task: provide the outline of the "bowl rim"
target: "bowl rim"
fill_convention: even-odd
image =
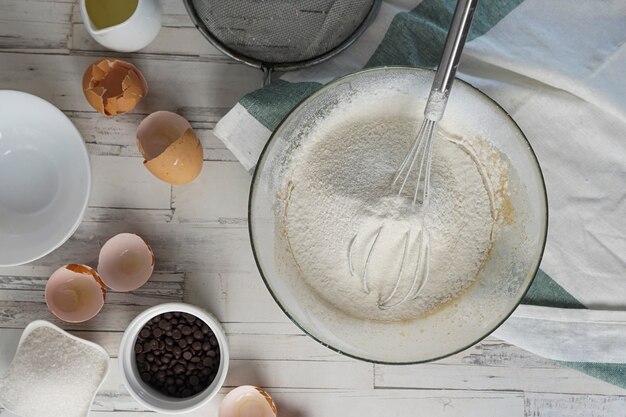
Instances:
[[[100,389],[103,385],[110,371],[110,366],[111,358],[108,352],[103,347],[96,343],[79,337],[74,335],[54,324],[48,321],[39,319],[31,322],[24,328],[20,337],[16,350],[16,355],[19,351],[21,346],[26,338],[35,330],[39,328],[50,328],[67,337],[72,340],[79,342],[84,345],[94,349],[107,357],[105,369],[99,382],[94,392],[91,397],[87,411],[86,417],[90,414],[93,403]],[[14,412],[9,408],[5,407],[10,412]]]
[[[253,223],[253,198],[260,175],[260,163],[264,158],[271,144],[275,140],[276,134],[287,120],[310,100],[316,97],[324,91],[346,80],[364,73],[380,72],[392,70],[434,74],[436,70],[409,66],[378,66],[357,71],[337,78],[326,84],[309,96],[303,99],[289,111],[275,128],[262,150],[254,170],[253,177],[250,185],[248,199],[248,234],[256,266],[263,281],[273,299],[286,316],[301,330],[307,335],[328,349],[351,358],[375,364],[390,365],[411,365],[431,362],[452,356],[473,346],[486,338],[502,325],[513,313],[521,303],[535,279],[544,254],[547,238],[549,215],[548,198],[543,173],[535,152],[522,129],[509,113],[494,99],[481,90],[470,83],[455,76],[455,82],[463,84],[485,98],[494,105],[494,109],[501,111],[517,130],[527,146],[532,160],[539,175],[544,205],[541,207],[545,213],[543,221],[544,229],[541,235],[542,243],[536,260],[530,270],[532,277],[528,282],[514,305],[501,321],[487,330],[473,342],[453,351],[429,359],[412,361],[386,361],[368,358],[346,352],[327,343],[311,333],[292,316],[278,298],[266,277],[261,265],[254,242]]]
[[[138,314],[127,327],[120,343],[118,357],[118,364],[124,384],[131,395],[138,403],[152,411],[168,414],[182,414],[196,410],[212,400],[223,386],[229,369],[230,355],[226,335],[220,323],[213,315],[202,308],[191,304],[183,303],[164,303],[149,308]],[[128,374],[133,372],[129,366],[134,357],[133,345],[138,334],[148,320],[156,316],[168,312],[182,312],[191,314],[199,318],[209,326],[218,340],[218,345],[220,349],[220,363],[217,374],[212,382],[217,381],[212,391],[207,391],[209,387],[195,396],[197,402],[174,410],[160,407],[147,401],[138,394],[129,380]],[[179,399],[183,401],[190,399]],[[136,375],[137,380],[141,379]]]
[[[39,102],[43,104],[50,109],[51,113],[56,113],[60,121],[68,123],[68,127],[72,132],[72,136],[78,138],[80,153],[84,156],[83,160],[86,164],[86,170],[84,174],[86,178],[86,189],[81,209],[72,226],[62,238],[48,249],[37,255],[32,255],[25,259],[4,263],[0,262],[0,267],[8,267],[17,266],[29,263],[39,259],[49,254],[63,245],[76,231],[82,222],[87,209],[92,187],[92,170],[88,151],[83,136],[66,114],[53,104],[46,100],[33,94],[17,90],[5,89],[0,89],[0,96],[5,95],[12,95],[21,96],[28,100]]]

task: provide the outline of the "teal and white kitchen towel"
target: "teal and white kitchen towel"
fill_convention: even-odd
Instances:
[[[457,76],[479,88],[500,103],[522,128],[536,152],[544,173],[549,198],[550,222],[547,246],[539,274],[523,303],[495,335],[511,343],[626,388],[626,2],[622,0],[481,0],[478,6]],[[297,103],[330,80],[365,67],[388,65],[436,66],[455,4],[455,0],[385,0],[375,21],[354,45],[333,59],[315,67],[286,74],[268,86],[247,95],[217,124],[215,131],[246,169],[253,169],[264,145],[280,121]]]

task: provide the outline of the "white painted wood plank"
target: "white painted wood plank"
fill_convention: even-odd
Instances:
[[[622,396],[594,395],[582,395],[554,394],[530,392],[524,394],[525,400],[525,416],[530,417],[619,417],[626,416],[626,395]]]
[[[508,367],[539,368],[559,368],[554,361],[540,357],[515,346],[506,343],[493,337],[488,337],[477,344],[453,356],[437,361],[437,363],[449,365],[501,366]]]
[[[116,234],[124,232],[135,233],[143,237],[151,246],[155,254],[156,260],[155,270],[166,272],[200,272],[204,274],[238,272],[249,273],[257,271],[248,242],[248,232],[246,226],[215,226],[192,224],[159,224],[115,222],[106,224],[91,222],[83,222],[72,237],[62,246],[50,254],[36,261],[35,265],[55,269],[67,263],[83,263],[92,264],[96,262],[101,245]],[[28,271],[27,267],[3,269],[1,274],[9,274],[13,271]]]
[[[230,322],[290,322],[286,316],[275,303],[264,284],[258,272],[246,273],[188,273],[185,285],[185,301],[211,310],[220,320]]]
[[[94,111],[65,111],[67,115],[81,132],[86,142],[111,145],[126,146],[136,146],[136,130],[140,122],[147,116],[135,111],[113,117],[105,117]],[[204,108],[199,110],[181,107],[179,114],[187,119],[191,124],[196,134],[206,147],[224,147],[221,141],[210,134],[212,128],[223,115],[228,111],[229,107]]]
[[[140,56],[144,54],[165,55],[172,56],[186,56],[203,58],[202,61],[225,62],[231,60],[210,44],[195,27],[162,27],[156,38],[147,46],[142,50],[127,55],[136,56]],[[76,23],[72,25],[72,42],[71,47],[72,51],[100,51],[105,52],[108,50],[96,42],[88,32],[84,24],[80,23]],[[261,79],[262,73],[258,72],[259,79]]]
[[[297,361],[232,360],[230,364],[230,368],[225,385],[232,387],[248,384],[270,388],[299,388],[368,389],[373,387],[372,365],[367,363],[354,361],[345,362]]]
[[[259,87],[260,83],[258,70],[236,63],[193,62],[178,60],[132,59],[145,76],[149,86],[148,96],[135,108],[137,113],[146,114],[159,110],[181,111],[183,114],[188,108],[200,113],[215,108],[232,107],[242,95]],[[51,102],[63,110],[74,111],[92,111],[83,94],[81,81],[84,70],[99,57],[89,56],[72,56],[2,53],[0,57],[0,88],[16,89],[37,95]]]
[[[71,35],[72,28],[70,22],[73,4],[61,2],[50,2],[38,0],[2,0],[0,7],[0,50],[8,50],[26,52],[55,53],[67,53],[69,48],[68,42]]]
[[[48,277],[32,276],[28,277],[10,276],[0,276],[0,327],[5,328],[21,329],[33,320],[42,319],[51,321],[63,328],[70,330],[107,331],[123,331],[133,318],[140,312],[152,306],[167,302],[181,302],[183,297],[183,285],[184,275],[180,273],[174,274],[166,274],[156,273],[144,286],[132,292],[122,293],[108,291],[104,307],[96,317],[84,323],[74,324],[64,323],[53,316],[46,307],[43,290]]]
[[[184,273],[164,273],[156,271],[144,285],[134,291],[121,293],[112,290],[108,290],[108,294],[131,295],[144,295],[167,296],[182,299],[182,294],[184,282]],[[0,290],[11,291],[11,290],[36,292],[44,290],[49,276],[48,269],[40,269],[38,274],[28,275],[5,274],[5,268],[0,268]],[[96,263],[92,265],[96,268]]]
[[[98,156],[90,156],[92,171],[92,191],[88,206],[97,207],[137,208],[150,209],[171,209],[171,186],[155,177],[144,167],[142,158]]]
[[[549,368],[548,370],[539,368],[497,367],[462,365],[447,365],[434,363],[409,366],[375,365],[375,387],[380,388],[452,389],[509,390],[586,394],[626,394],[626,390],[597,379],[572,369],[564,368]]]
[[[137,127],[146,115],[135,113],[120,115],[113,118],[105,117],[95,112],[78,112],[66,111],[66,115],[71,119],[81,133],[85,141],[89,145],[107,146],[111,149],[116,149],[116,155],[141,157],[136,145],[135,135]],[[204,149],[205,160],[223,160],[211,156],[214,154],[219,155],[222,159],[225,155],[229,155],[227,160],[235,160],[225,146],[212,132],[213,126],[229,109],[227,106],[217,108],[205,108],[201,109],[183,108],[179,109],[179,114],[189,120]],[[94,146],[95,153],[99,155],[98,148]]]
[[[225,382],[225,387],[234,387],[246,384],[261,386],[271,389],[278,388],[323,389],[370,389],[372,385],[372,365],[355,362],[317,362],[295,361],[265,361],[231,360],[229,372]],[[131,398],[123,384],[117,359],[112,359],[110,363],[110,370],[93,404],[93,410],[142,410],[143,408]]]
[[[125,329],[132,320],[141,312],[148,308],[148,306],[142,305],[118,305],[107,303],[106,302],[99,314],[87,322],[75,324],[66,323],[61,321],[52,315],[47,308],[45,303],[41,302],[11,302],[3,301],[0,313],[0,326],[6,328],[23,329],[26,325],[35,320],[47,320],[67,330],[106,331],[121,331]]]
[[[524,417],[523,398],[521,393],[505,392],[423,391],[399,390],[390,391],[368,390],[329,390],[271,389],[267,390],[276,402],[279,415],[283,417],[303,417],[307,416],[324,417],[363,417],[370,416],[393,417],[412,417],[417,416],[440,417]],[[229,389],[223,389],[210,403],[200,409],[185,415],[189,417],[217,417],[219,403]],[[141,417],[154,416],[157,414],[145,412],[104,411],[96,408],[91,414],[100,417]]]
[[[200,176],[192,183],[184,187],[174,187],[172,193],[172,206],[175,210],[173,220],[182,223],[198,223],[213,222],[231,224],[247,224],[247,205],[251,176],[238,162],[206,162]]]
[[[173,209],[139,209],[96,207],[88,207],[83,220],[85,222],[110,223],[128,222],[129,223],[169,223],[172,219],[173,213]]]
[[[335,353],[324,347],[298,331],[295,327],[289,328],[281,324],[267,323],[224,323],[223,327],[227,335],[231,358],[241,360],[281,361],[286,360],[335,362],[354,362],[354,360]],[[114,358],[118,357],[120,344],[123,331],[89,331],[68,329],[73,334],[84,339],[92,341],[106,349],[110,356]],[[21,329],[0,328],[0,353],[0,362],[6,357],[10,358],[12,354],[10,350],[4,350],[3,346],[8,343],[10,345],[12,339],[21,335]]]

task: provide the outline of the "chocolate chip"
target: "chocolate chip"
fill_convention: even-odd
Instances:
[[[184,398],[197,394],[207,388],[216,377],[220,354],[218,341],[208,325],[198,318],[189,313],[173,312],[168,312],[151,319],[139,332],[136,342],[133,346],[137,365],[142,380],[156,390],[171,397]]]

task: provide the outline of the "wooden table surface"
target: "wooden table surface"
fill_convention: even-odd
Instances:
[[[7,367],[22,329],[33,319],[47,319],[105,347],[112,357],[111,372],[93,404],[93,417],[137,417],[148,415],[123,387],[117,365],[118,346],[123,330],[136,314],[152,305],[179,300],[199,305],[214,313],[225,325],[232,353],[231,369],[221,394],[242,383],[266,387],[278,404],[280,417],[447,416],[470,417],[626,416],[626,391],[491,338],[455,356],[429,364],[414,366],[384,366],[355,361],[330,351],[303,334],[275,305],[256,270],[248,241],[246,201],[250,177],[211,131],[215,124],[241,95],[258,87],[263,74],[225,58],[196,31],[179,0],[164,0],[163,28],[155,41],[142,52],[122,55],[106,51],[90,38],[81,20],[78,4],[73,0],[0,0],[0,88],[25,91],[42,97],[62,109],[81,132],[89,150],[93,174],[92,194],[86,216],[74,236],[57,251],[28,265],[0,269],[0,369]],[[105,307],[96,318],[78,325],[62,324],[49,313],[42,297],[46,279],[55,268],[67,263],[95,263],[101,243],[118,232],[136,232],[152,243],[157,259],[155,275],[144,287],[131,293],[109,292]],[[149,175],[135,146],[134,132],[142,117],[156,110],[174,110],[189,119],[204,145],[205,161],[201,177],[189,186],[171,187]],[[108,119],[93,111],[83,97],[80,78],[90,62],[105,56],[120,56],[136,64],[148,79],[150,95],[130,114]],[[219,399],[192,415],[214,417]]]

